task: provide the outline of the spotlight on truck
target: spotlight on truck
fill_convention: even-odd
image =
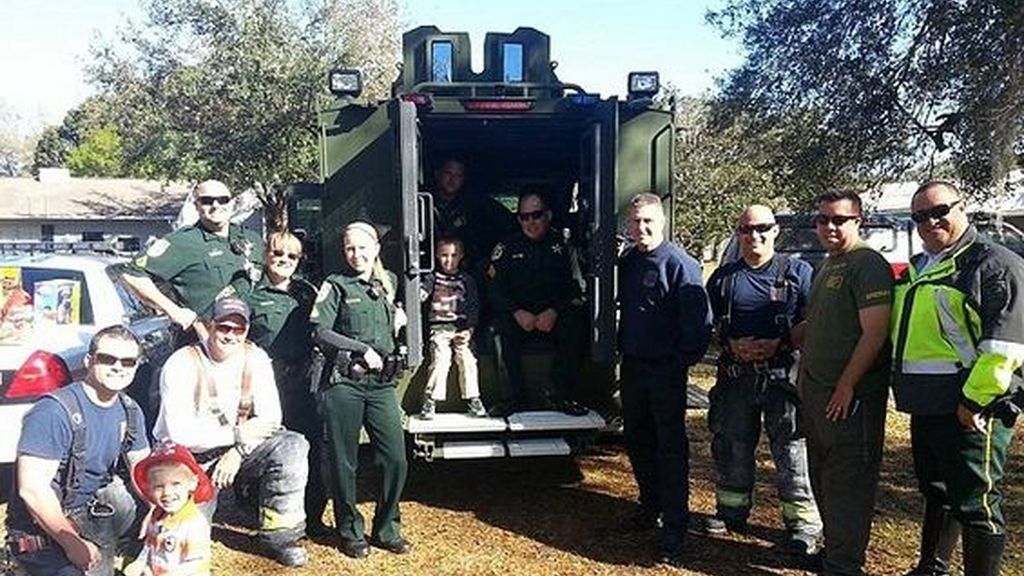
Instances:
[[[329,86],[330,92],[338,96],[358,97],[361,93],[362,89],[362,79],[360,70],[350,69],[334,69],[329,74]]]
[[[657,94],[660,88],[659,72],[632,72],[628,74],[628,99],[646,98],[650,98]]]

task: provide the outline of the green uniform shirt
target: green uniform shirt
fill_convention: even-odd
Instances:
[[[288,290],[282,290],[271,285],[265,275],[249,295],[245,297],[251,308],[250,339],[265,350],[272,360],[293,363],[308,361],[311,347],[311,330],[309,318],[316,293],[315,288],[305,280],[292,278]]]
[[[846,366],[862,333],[858,311],[872,306],[891,303],[894,282],[889,264],[879,253],[862,243],[849,252],[826,258],[814,279],[808,303],[806,333],[801,356],[802,369],[812,384],[829,388],[834,387]],[[879,354],[875,362],[856,387],[856,394],[860,396],[887,387],[891,352],[886,347]]]
[[[328,276],[320,287],[310,315],[310,320],[314,328],[322,326],[372,347],[382,357],[392,354],[396,351],[397,345],[393,330],[394,304],[389,300],[380,281],[372,277],[368,282],[343,273]],[[388,272],[394,286],[396,280],[393,274]]]
[[[250,292],[254,283],[260,276],[264,254],[264,244],[261,238],[253,232],[242,227],[231,224],[227,238],[221,237],[206,230],[197,224],[174,231],[153,243],[145,252],[138,255],[133,261],[136,268],[170,285],[176,293],[180,303],[199,314],[206,314],[219,297],[233,294],[243,296]]]
[[[519,309],[537,314],[551,307],[560,313],[574,299],[579,298],[579,286],[573,276],[569,248],[555,232],[549,231],[544,238],[538,241],[533,241],[521,233],[515,235],[496,245],[491,256],[491,264],[488,270],[490,295],[493,308],[497,313],[511,313]]]

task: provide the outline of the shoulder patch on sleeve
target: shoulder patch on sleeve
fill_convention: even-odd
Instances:
[[[494,247],[491,254],[491,260],[496,261],[500,259],[503,254],[504,250],[503,244],[499,242]]]
[[[163,238],[159,238],[152,243],[146,252],[146,256],[152,258],[157,258],[166,252],[170,245],[170,242]]]
[[[325,281],[318,290],[316,298],[316,302],[320,303],[326,300],[330,295],[332,290],[332,286],[329,282]]]

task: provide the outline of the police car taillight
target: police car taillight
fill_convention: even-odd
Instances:
[[[71,375],[64,361],[58,356],[49,352],[40,350],[32,353],[15,374],[10,385],[4,395],[7,399],[26,398],[35,398],[57,389],[71,382]]]
[[[466,111],[477,112],[520,112],[532,110],[534,104],[533,100],[465,100],[461,102]]]

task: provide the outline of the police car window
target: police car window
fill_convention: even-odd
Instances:
[[[126,320],[130,322],[136,321],[156,315],[156,311],[142,303],[128,287],[124,283],[122,279],[122,273],[125,268],[123,265],[115,265],[108,267],[107,272],[117,293],[126,313]]]
[[[35,323],[44,322],[61,325],[94,324],[94,319],[88,284],[83,273],[77,270],[25,267],[21,269],[21,287],[31,298]]]
[[[431,44],[431,78],[433,82],[452,82],[452,77],[453,46],[451,42],[443,41],[436,41]]]

